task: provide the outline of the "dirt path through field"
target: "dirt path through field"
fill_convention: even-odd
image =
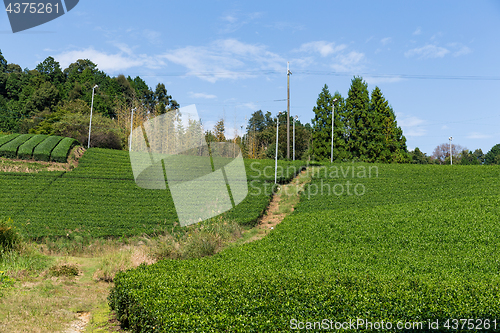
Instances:
[[[295,207],[300,200],[300,195],[303,191],[305,186],[310,180],[310,169],[301,171],[290,183],[284,185],[280,185],[273,197],[266,211],[259,221],[256,227],[247,231],[247,233],[253,234],[244,242],[249,242],[261,239],[264,237],[280,223],[285,217],[293,212]]]

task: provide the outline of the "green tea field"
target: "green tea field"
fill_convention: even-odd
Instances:
[[[140,188],[135,184],[128,152],[93,148],[86,152],[79,162],[79,166],[71,171],[44,172],[32,173],[4,172],[0,173],[0,218],[13,218],[21,233],[33,239],[56,236],[72,237],[89,235],[95,237],[151,234],[174,226],[177,220],[175,208],[168,190],[152,190]],[[239,205],[223,215],[228,219],[234,220],[243,225],[252,225],[266,208],[272,195],[272,186],[274,182],[274,160],[252,162],[247,160],[246,165],[250,195]],[[293,163],[280,162],[279,167],[280,172],[279,182],[285,182],[292,178],[305,163],[299,161]]]
[[[215,256],[183,261],[167,260],[118,274],[109,300],[120,321],[137,332],[283,332],[300,330],[317,331],[328,329],[349,331],[349,323],[356,322],[355,330],[383,332],[409,330],[429,331],[430,322],[439,321],[439,331],[453,330],[452,318],[472,318],[475,330],[498,327],[500,310],[500,168],[484,166],[393,165],[345,163],[317,168],[295,211],[262,240],[225,250]]]

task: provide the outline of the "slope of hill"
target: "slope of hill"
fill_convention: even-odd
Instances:
[[[500,169],[491,167],[462,166],[377,165],[347,163],[332,166],[315,175],[296,210],[262,240],[236,248],[230,248],[210,258],[180,261],[167,260],[118,274],[109,302],[123,324],[138,332],[206,331],[263,332],[282,332],[308,328],[312,330],[339,328],[338,324],[355,322],[357,330],[378,331],[393,331],[409,322],[416,329],[428,329],[429,321],[439,320],[439,328],[453,327],[452,318],[474,318],[474,325],[493,325],[493,320],[500,315],[499,290],[500,223]]]

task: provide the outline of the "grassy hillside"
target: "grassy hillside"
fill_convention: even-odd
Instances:
[[[415,327],[425,331],[430,320],[439,320],[440,330],[446,330],[446,318],[494,319],[500,317],[500,238],[500,173],[497,167],[472,166],[377,165],[369,178],[370,164],[338,164],[315,177],[304,193],[297,209],[270,234],[260,241],[224,251],[210,258],[180,261],[168,260],[122,273],[116,279],[110,302],[124,324],[139,332],[203,331],[266,332],[291,331],[308,326],[307,322],[320,322],[309,327],[334,329],[335,322],[364,321],[391,323],[393,332],[399,323],[416,322]],[[371,330],[369,326],[356,326],[360,330],[381,332],[385,329]]]
[[[0,208],[0,217],[12,218],[17,224],[21,232],[33,239],[48,236],[60,236],[73,237],[89,235],[95,237],[133,235],[145,233],[150,234],[173,226],[178,219],[172,199],[168,190],[151,190],[140,188],[136,185],[133,176],[128,152],[104,149],[90,149],[84,154],[75,170],[68,172],[11,173],[0,173]],[[256,195],[250,195],[237,207],[224,214],[226,218],[235,220],[242,224],[251,224],[260,216],[269,203],[271,192],[270,182],[274,182],[274,174],[269,171],[267,177],[261,170],[267,167],[274,169],[274,161],[246,161],[249,181],[254,181],[248,189]],[[298,167],[290,169],[290,173],[281,175],[280,180],[285,181],[293,176],[294,170],[298,171]],[[265,185],[268,189],[267,193],[263,190]],[[262,189],[259,195],[255,189]],[[288,164],[280,162],[280,167]],[[295,162],[299,167],[303,162]]]

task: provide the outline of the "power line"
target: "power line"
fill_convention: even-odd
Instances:
[[[294,71],[294,75],[298,75],[339,76],[364,76],[372,78],[403,79],[436,80],[465,80],[488,81],[500,81],[500,76],[472,75],[453,75],[431,74],[382,74],[363,72],[346,72],[324,71],[300,70]],[[252,76],[263,75],[282,75],[282,71],[270,70],[255,70],[253,71],[238,71],[216,72],[178,72],[154,74],[139,74],[139,76],[146,77],[183,77],[187,76],[208,77],[226,76],[229,74],[254,75]]]

